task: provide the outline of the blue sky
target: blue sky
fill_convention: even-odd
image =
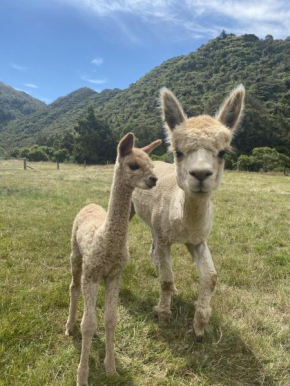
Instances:
[[[290,2],[285,0],[199,0],[29,0],[0,0],[0,45],[1,49],[0,72],[0,81],[29,94],[48,103],[81,87],[89,87],[97,91],[107,88],[125,88],[165,60],[194,51],[202,44],[219,35],[223,29],[236,34],[253,33],[262,38],[269,34],[283,39],[290,35]]]

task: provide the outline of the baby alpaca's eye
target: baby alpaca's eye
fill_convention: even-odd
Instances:
[[[226,152],[227,151],[223,150],[219,152],[218,155],[219,158],[224,158],[224,157],[226,153]]]
[[[183,155],[183,153],[177,150],[175,152],[177,158],[180,159]]]
[[[140,167],[140,165],[136,163],[137,164],[129,164],[129,168],[134,171],[139,169]]]

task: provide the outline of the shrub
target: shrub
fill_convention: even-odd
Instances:
[[[231,154],[225,154],[224,161],[225,159],[225,169],[230,170],[236,169],[237,165],[237,162],[236,161]]]
[[[20,150],[19,148],[15,148],[10,151],[10,156],[14,158],[19,158],[20,156]]]
[[[285,155],[279,153],[276,149],[267,147],[260,147],[252,150],[252,155],[248,156],[246,155],[241,155],[238,159],[237,166],[239,170],[243,170],[256,172],[261,171],[267,172],[276,169],[281,169],[285,170],[290,167],[290,158]]]
[[[7,153],[5,149],[1,147],[0,148],[0,157],[6,157],[7,155]]]
[[[267,147],[260,147],[252,150],[252,154],[254,158],[254,162],[257,166],[265,172],[278,168],[279,166],[280,155],[276,149]]]
[[[250,156],[244,155],[240,155],[237,162],[237,169],[243,171],[251,171],[252,163],[253,160],[252,160]]]
[[[42,148],[37,146],[33,146],[33,147],[29,149],[28,160],[31,161],[37,162],[40,161],[48,161],[49,159],[48,155],[45,152]]]
[[[161,155],[151,154],[151,159],[154,161],[162,161],[168,163],[173,163],[174,160],[173,153],[168,153]]]

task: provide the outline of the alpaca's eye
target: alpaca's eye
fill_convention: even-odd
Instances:
[[[183,153],[179,151],[176,150],[175,153],[177,158],[180,159],[183,155]]]
[[[226,153],[227,152],[223,150],[219,152],[218,155],[219,158],[224,158],[224,157]]]
[[[134,171],[139,169],[140,167],[140,165],[138,164],[129,164],[129,168],[132,170],[134,170]]]

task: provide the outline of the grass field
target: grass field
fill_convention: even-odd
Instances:
[[[195,343],[192,322],[198,290],[198,273],[183,245],[173,247],[174,269],[178,291],[173,300],[173,322],[169,325],[159,325],[152,309],[158,299],[158,278],[149,258],[150,235],[147,227],[136,217],[130,225],[129,238],[131,261],[124,272],[119,305],[119,321],[116,332],[116,354],[119,377],[106,377],[103,365],[105,351],[103,315],[104,291],[102,287],[99,293],[97,313],[98,317],[98,335],[93,341],[90,363],[89,385],[159,386],[172,385],[182,386],[195,385],[206,386],[229,385],[290,385],[290,177],[242,173],[225,173],[222,187],[214,193],[215,221],[209,244],[218,271],[218,281],[215,295],[212,302],[213,314],[207,329],[204,343]],[[34,170],[0,170],[0,318],[0,385],[11,386],[67,386],[76,384],[76,371],[80,355],[81,337],[79,325],[82,313],[82,303],[80,303],[76,333],[73,338],[64,337],[64,327],[68,313],[70,273],[69,259],[71,226],[74,218],[80,208],[92,201],[107,206],[113,167],[87,167],[67,166],[58,171],[53,168],[38,169],[36,165]]]

